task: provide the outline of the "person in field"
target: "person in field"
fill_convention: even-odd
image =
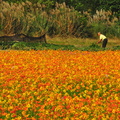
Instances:
[[[103,41],[102,46],[104,49],[106,46],[108,41],[106,36],[102,34],[99,32],[98,33],[98,37],[99,35],[100,39],[97,43],[97,44],[101,42],[102,41]]]

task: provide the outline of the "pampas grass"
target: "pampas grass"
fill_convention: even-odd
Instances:
[[[51,36],[57,35],[62,36],[73,36],[82,37],[84,36],[88,37],[90,33],[94,35],[93,36],[99,31],[107,33],[107,32],[110,34],[115,33],[117,33],[113,35],[117,35],[120,34],[119,27],[116,23],[120,20],[117,18],[109,11],[100,10],[100,11],[97,10],[95,15],[90,15],[89,11],[86,11],[82,13],[77,11],[72,7],[68,7],[64,2],[61,4],[56,3],[55,8],[48,11],[46,11],[47,7],[43,4],[38,3],[34,3],[34,4],[29,1],[23,2],[21,4],[15,3],[8,4],[10,3],[3,1],[1,2],[0,17],[0,24],[1,22],[0,30],[1,30],[0,34],[5,35],[20,33],[23,33],[32,36],[41,36],[41,35],[46,33]],[[106,30],[106,29],[106,28],[110,30]]]

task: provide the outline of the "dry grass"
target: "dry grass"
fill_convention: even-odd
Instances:
[[[109,40],[108,43],[108,47],[111,48],[114,46],[120,46],[120,39],[116,38],[111,38],[113,39],[107,39]]]

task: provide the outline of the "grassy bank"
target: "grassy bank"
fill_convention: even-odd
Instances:
[[[103,50],[101,46],[102,46],[102,43],[98,44],[96,44],[98,40],[99,39],[85,39],[69,37],[65,38],[64,36],[64,38],[60,37],[56,36],[58,37],[51,38],[47,36],[47,44],[43,43],[42,44],[40,43],[28,43],[24,42],[12,43],[14,42],[8,43],[2,43],[1,41],[0,45],[0,49],[3,50],[7,49],[22,50],[32,50],[30,49],[37,50],[46,50],[50,49],[57,50],[59,49],[64,50],[75,50],[92,51],[96,51]],[[113,38],[115,39],[108,39],[108,43],[106,47],[106,50],[119,50],[120,48],[120,39]]]

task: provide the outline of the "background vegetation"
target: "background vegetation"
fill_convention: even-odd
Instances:
[[[31,1],[22,0],[18,1],[12,0],[13,1],[5,0],[0,2],[0,7],[1,5],[0,14],[0,34],[3,35],[7,35],[19,33],[23,33],[32,36],[39,36],[45,33],[46,33],[51,36],[57,35],[62,36],[67,36],[86,37],[96,38],[98,30],[102,33],[103,33],[109,37],[120,37],[120,23],[119,10],[113,9],[115,6],[115,8],[119,8],[119,4],[118,6],[119,1],[117,1],[113,4],[108,1],[107,6],[104,1],[98,2],[98,0],[94,1],[82,1],[82,0],[79,2],[78,0],[74,1],[68,1],[70,2],[63,0],[59,1],[55,0],[39,0]],[[92,5],[96,4],[96,6]],[[109,5],[109,9],[107,9],[108,7]]]

